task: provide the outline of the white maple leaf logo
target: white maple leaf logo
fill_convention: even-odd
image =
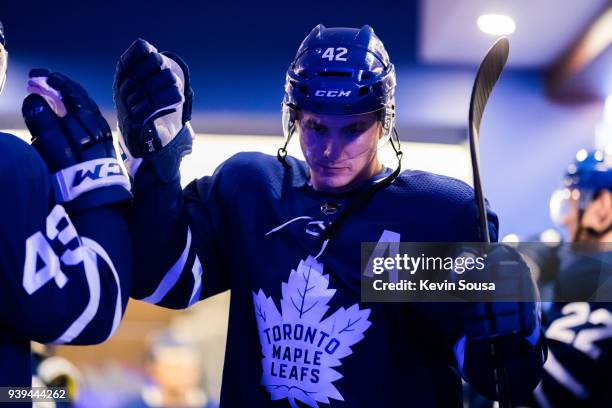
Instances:
[[[323,275],[323,265],[310,256],[305,260],[301,260],[296,270],[292,270],[287,282],[282,284],[281,314],[278,310],[274,301],[261,290],[257,293],[253,292],[254,304],[263,355],[262,364],[263,369],[262,382],[269,392],[272,400],[287,398],[291,406],[297,408],[296,399],[312,407],[319,407],[318,402],[330,404],[330,399],[345,400],[333,383],[343,376],[333,368],[341,365],[340,359],[352,354],[351,346],[363,339],[363,334],[372,323],[368,320],[370,309],[360,309],[357,303],[346,309],[340,308],[324,320],[322,320],[329,308],[328,303],[337,290],[329,288],[329,275]]]

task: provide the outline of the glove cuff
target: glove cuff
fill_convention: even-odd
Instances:
[[[62,203],[66,203],[71,207],[88,208],[100,206],[130,199],[130,183],[117,159],[113,158],[102,158],[79,163],[59,171],[53,175],[56,200]]]
[[[170,183],[180,177],[179,169],[182,158],[187,154],[191,153],[194,136],[193,130],[189,123],[186,123],[175,137],[165,146],[161,150],[149,155],[145,158],[150,164],[155,174],[159,181],[165,184]]]

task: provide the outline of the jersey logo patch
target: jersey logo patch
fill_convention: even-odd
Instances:
[[[273,401],[287,398],[291,407],[297,407],[296,399],[311,407],[319,407],[318,402],[330,404],[330,398],[337,400],[344,400],[338,389],[332,383],[343,376],[333,368],[341,365],[341,359],[352,354],[351,346],[363,339],[364,333],[372,323],[368,319],[371,309],[360,309],[357,303],[346,309],[341,307],[328,317],[323,319],[329,308],[328,303],[337,291],[329,288],[329,275],[323,275],[323,265],[310,255],[306,260],[301,260],[297,268],[291,271],[288,281],[282,283],[281,313],[277,308],[275,301],[261,290],[257,293],[253,292],[253,298],[263,356],[262,363],[263,372],[262,383],[267,389]]]

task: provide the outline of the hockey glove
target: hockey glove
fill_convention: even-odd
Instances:
[[[32,69],[30,73],[27,87],[29,94],[23,101],[22,110],[26,125],[32,136],[32,144],[46,162],[53,175],[57,202],[64,202],[69,209],[85,209],[120,202],[131,198],[129,181],[118,161],[109,126],[95,103],[81,86],[62,74],[44,69]]]
[[[484,282],[495,282],[496,288],[488,302],[472,302],[466,306],[465,333],[468,338],[479,339],[489,339],[501,336],[516,334],[524,335],[533,344],[539,337],[540,317],[538,292],[531,276],[531,272],[519,253],[512,248],[501,244],[494,246],[487,254],[484,270],[475,278]]]
[[[125,155],[126,166],[131,176],[135,175],[143,160],[149,162],[160,182],[168,183],[177,177],[180,163],[183,156],[191,152],[193,132],[189,124],[191,117],[193,92],[190,85],[188,66],[178,56],[165,52],[161,53],[145,40],[137,39],[121,56],[117,65],[113,89],[113,95],[117,111],[121,138],[120,143]]]

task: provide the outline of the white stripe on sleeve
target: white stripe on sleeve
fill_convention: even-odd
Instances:
[[[198,301],[200,297],[202,286],[202,279],[203,269],[201,263],[199,259],[196,254],[195,260],[192,271],[194,278],[194,285],[191,297],[189,301],[188,306],[192,305]]]
[[[94,251],[84,249],[83,251],[83,261],[86,279],[88,285],[90,297],[87,305],[81,314],[68,328],[59,338],[52,342],[52,344],[60,344],[70,342],[79,335],[95,316],[99,308],[100,296],[100,278],[97,263],[97,256]]]
[[[186,264],[191,244],[191,238],[192,238],[190,229],[188,227],[187,234],[187,240],[185,248],[180,257],[164,276],[156,289],[151,295],[140,300],[149,303],[156,304],[162,300],[166,295],[177,283]]]
[[[118,274],[115,267],[108,254],[100,244],[89,238],[83,237],[82,240],[84,246],[88,249],[94,252],[104,260],[112,272],[116,284],[117,290],[115,310],[112,327],[107,338],[113,335],[119,325],[122,318],[122,303],[121,286]]]

